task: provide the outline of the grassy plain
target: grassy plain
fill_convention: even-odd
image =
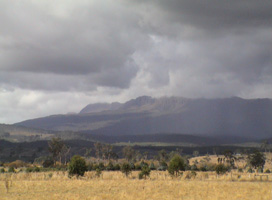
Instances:
[[[268,175],[268,181],[265,177],[261,182],[259,177],[254,178],[254,174],[238,173],[227,174],[219,177],[213,172],[198,172],[196,177],[192,178],[188,178],[187,173],[190,172],[185,172],[182,177],[176,178],[172,178],[165,172],[152,171],[150,178],[141,181],[137,177],[139,172],[133,172],[128,179],[120,172],[103,172],[102,177],[96,178],[94,172],[87,172],[84,177],[79,179],[74,178],[69,179],[66,172],[27,173],[5,174],[0,174],[0,200],[26,199],[30,200],[34,199],[71,200],[93,199],[96,200],[130,200],[135,199],[158,200],[192,200],[227,200],[268,200],[272,199],[272,175]]]

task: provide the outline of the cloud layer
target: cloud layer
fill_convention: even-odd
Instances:
[[[168,95],[175,95],[189,97],[202,97],[211,98],[216,97],[239,96],[247,98],[272,97],[272,2],[267,0],[259,2],[254,0],[243,1],[239,0],[221,1],[211,0],[153,0],[141,1],[119,0],[87,1],[47,0],[35,1],[25,0],[12,2],[5,0],[0,2],[0,122],[10,123],[34,117],[80,110],[87,103],[100,101],[123,101],[141,95],[161,96]]]

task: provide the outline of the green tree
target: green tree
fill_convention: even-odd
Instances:
[[[257,150],[255,150],[253,154],[249,154],[247,160],[250,165],[255,169],[259,168],[263,168],[265,164],[265,157],[263,153]]]
[[[79,176],[83,176],[84,174],[87,170],[87,166],[85,160],[85,159],[78,155],[74,155],[76,156],[73,156],[69,164],[68,169],[69,175],[76,175],[77,177]]]
[[[235,162],[236,158],[231,150],[227,150],[224,152],[224,156],[225,158],[224,159],[226,162],[228,164],[232,167],[234,167]]]
[[[126,162],[122,164],[121,167],[121,172],[125,174],[126,176],[127,178],[128,176],[131,172],[132,171],[131,167],[129,163]]]
[[[184,171],[185,169],[185,162],[183,158],[179,155],[174,155],[171,160],[169,164],[168,169],[169,174],[170,174],[177,177],[178,176],[180,171]]]
[[[156,170],[156,169],[155,165],[152,161],[149,167],[151,170]]]
[[[158,153],[158,157],[160,162],[165,161],[167,161],[169,157],[167,153],[164,149],[160,150]]]
[[[98,142],[94,144],[96,158],[99,159],[101,158],[102,150],[102,144]]]
[[[147,176],[150,176],[151,169],[147,166],[145,165],[146,166],[142,167],[141,172],[139,174],[139,179],[143,179],[142,178],[146,179]]]
[[[65,148],[65,145],[63,141],[62,142],[61,138],[57,137],[53,137],[48,143],[48,149],[50,153],[51,153],[55,163],[56,163],[56,162],[58,158],[61,164],[61,162],[62,153],[64,146]]]
[[[124,157],[128,160],[126,161],[130,161],[134,159],[135,155],[135,151],[131,146],[127,146],[123,148],[122,150]]]
[[[215,170],[218,175],[223,174],[225,174],[227,170],[227,166],[226,168],[225,165],[224,165],[220,163],[221,164],[217,164],[215,168]]]
[[[106,145],[102,145],[102,150],[101,148],[102,152],[102,156],[104,160],[106,160],[104,159],[110,160],[112,155],[113,150],[113,146],[109,144],[104,144]]]

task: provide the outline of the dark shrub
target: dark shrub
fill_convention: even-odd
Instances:
[[[200,171],[206,172],[207,170],[208,172],[207,167],[208,166],[201,166],[200,169]]]
[[[140,173],[139,174],[139,179],[143,179],[142,178],[146,179],[147,176],[150,176],[150,172],[151,172],[150,168],[147,166],[143,166]]]
[[[51,158],[47,158],[42,164],[43,167],[45,168],[49,168],[54,166],[54,160]]]
[[[29,167],[25,169],[25,172],[29,173],[33,171],[33,168]]]
[[[89,163],[87,166],[87,171],[92,171],[93,169],[93,163]]]
[[[251,168],[250,168],[246,171],[249,173],[254,173],[254,170]]]
[[[114,165],[114,169],[115,171],[119,171],[121,168],[119,164],[118,163]]]
[[[100,162],[98,166],[101,171],[105,170],[105,168],[104,163]]]
[[[128,163],[130,164],[130,166],[131,170],[135,170],[135,166],[133,162]]]
[[[121,165],[121,169],[122,173],[124,173],[127,177],[131,172],[131,168],[129,163],[124,163]]]
[[[106,170],[109,171],[114,171],[114,166],[111,161],[110,161],[106,167]]]
[[[14,167],[9,167],[8,170],[9,173],[15,173],[15,171]]]
[[[99,168],[98,168],[94,171],[96,171],[95,175],[98,177],[100,177],[102,173],[102,170]]]
[[[33,169],[33,172],[40,172],[42,170],[38,167],[36,165]]]
[[[85,160],[81,156],[77,155],[73,156],[70,162],[68,167],[69,173],[69,175],[83,176],[85,172],[86,170],[87,172],[87,166]]]
[[[148,164],[145,162],[143,161],[140,163],[141,169],[146,166],[148,167]]]
[[[169,174],[177,177],[178,176],[180,171],[184,171],[185,170],[185,166],[186,166],[183,158],[179,155],[174,155],[171,160],[169,164],[168,169]]]
[[[225,165],[221,164],[217,164],[219,165],[216,165],[215,170],[218,175],[225,174],[227,171],[227,167],[226,169]]]
[[[141,165],[140,164],[136,164],[135,166],[135,170],[138,170],[136,171],[141,170]]]
[[[263,167],[258,167],[257,172],[259,173],[263,173]]]
[[[158,168],[159,171],[166,171],[168,167],[167,163],[165,161],[161,161],[163,162],[160,162],[160,164]]]
[[[198,171],[198,169],[196,165],[195,164],[191,166],[191,170],[194,171]]]
[[[153,162],[151,162],[150,167],[149,165],[150,170],[156,170],[156,168]]]

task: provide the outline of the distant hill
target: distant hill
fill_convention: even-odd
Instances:
[[[113,135],[90,135],[89,139],[90,138],[94,141],[98,141],[108,143],[148,143],[156,143],[160,144],[161,143],[169,144],[174,144],[182,146],[191,146],[189,145],[200,146],[218,145],[227,144],[239,144],[249,142],[257,142],[249,139],[231,136],[231,137],[226,136],[214,137],[201,136],[191,135],[177,134],[165,133],[161,133],[159,134],[155,134],[135,135],[123,135],[119,136]]]
[[[69,115],[56,115],[24,121],[16,124],[29,127],[61,131],[77,131],[88,134],[96,134],[116,136],[127,135],[142,135],[165,132],[190,135],[209,136],[230,136],[246,138],[267,138],[272,136],[272,99],[244,99],[236,97],[217,99],[191,99],[179,97],[171,97],[155,98],[144,96],[129,101],[125,103],[113,103],[119,106],[99,104],[89,105],[82,110],[79,114]]]
[[[80,114],[91,113],[95,113],[104,111],[109,110],[115,110],[119,109],[122,104],[117,102],[115,102],[110,104],[108,103],[100,103],[90,104],[85,107],[79,112]]]
[[[51,136],[56,134],[56,132],[55,131],[47,130],[43,130],[35,128],[26,127],[18,125],[12,125],[4,124],[0,124],[0,139],[5,139],[13,141],[18,141],[16,142],[23,141],[29,141],[38,140],[50,138]]]

